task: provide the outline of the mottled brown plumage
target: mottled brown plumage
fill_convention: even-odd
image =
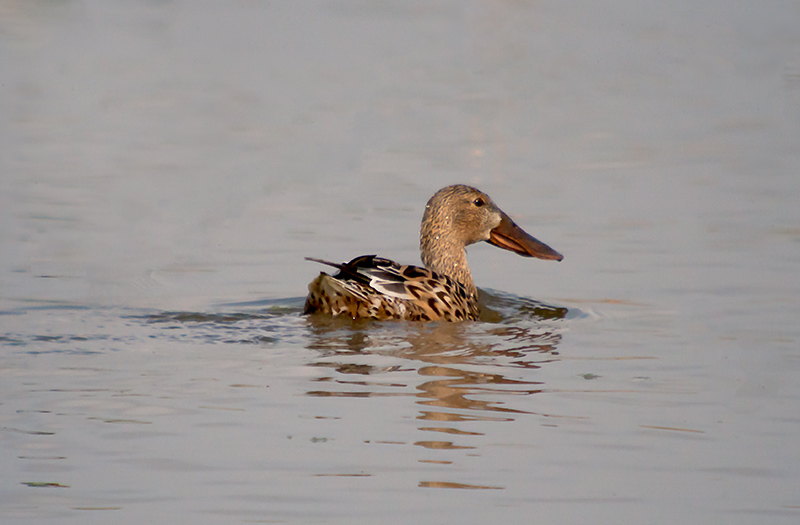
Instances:
[[[408,265],[402,266],[392,261],[372,255],[358,257],[347,263],[340,264],[312,258],[308,259],[335,267],[340,271],[333,276],[322,273],[309,285],[309,293],[305,305],[305,313],[320,313],[358,318],[455,321],[479,318],[477,291],[467,264],[465,247],[476,242],[485,241],[523,256],[561,261],[563,256],[529,235],[516,225],[487,195],[472,187],[463,185],[452,185],[439,190],[427,203],[420,230],[420,248],[422,261],[426,268]]]

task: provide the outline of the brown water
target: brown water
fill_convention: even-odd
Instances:
[[[800,516],[800,316],[800,8],[796,2],[618,2],[563,5],[559,2],[25,2],[0,5],[0,520],[4,523],[590,523],[796,523]],[[473,272],[494,315],[482,322],[454,324],[375,323],[306,318],[300,314],[305,287],[320,269],[304,255],[342,261],[367,252],[416,263],[418,226],[425,200],[438,188],[458,181],[484,189],[524,228],[565,255],[563,263],[531,261],[483,244],[469,249]]]

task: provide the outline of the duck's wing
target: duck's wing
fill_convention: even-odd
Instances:
[[[362,284],[368,286],[380,294],[397,299],[406,300],[412,300],[420,298],[412,292],[415,283],[425,279],[429,281],[440,279],[437,275],[427,269],[409,265],[402,266],[388,259],[378,257],[374,255],[364,255],[356,258],[346,263],[336,263],[320,259],[305,257],[309,260],[337,268],[339,272],[333,276],[356,295],[362,296],[364,291]],[[356,286],[348,287],[346,283],[358,283]]]

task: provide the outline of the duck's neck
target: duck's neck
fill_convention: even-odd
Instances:
[[[449,277],[463,285],[471,296],[477,297],[477,289],[472,278],[467,261],[464,243],[438,232],[426,232],[424,226],[420,242],[421,259],[424,265],[430,270]]]

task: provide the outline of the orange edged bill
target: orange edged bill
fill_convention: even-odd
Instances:
[[[501,221],[499,225],[490,231],[490,238],[486,241],[496,246],[513,252],[526,257],[535,257],[540,259],[560,261],[564,258],[561,254],[540,241],[531,236],[521,228],[505,213],[501,212]]]

